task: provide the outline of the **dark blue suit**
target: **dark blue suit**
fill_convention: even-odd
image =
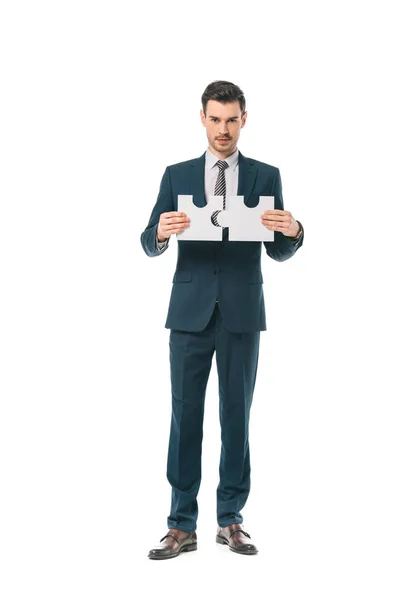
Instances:
[[[168,518],[168,526],[186,531],[195,531],[198,513],[197,496],[201,478],[201,448],[205,393],[213,355],[215,350],[219,384],[221,437],[220,480],[217,492],[217,521],[221,527],[242,522],[241,510],[246,502],[250,489],[250,460],[248,436],[250,411],[257,371],[260,331],[266,330],[266,325],[261,266],[261,251],[263,243],[269,256],[280,262],[292,257],[303,243],[304,233],[297,242],[280,232],[274,232],[274,242],[228,242],[229,230],[225,229],[222,242],[178,240],[178,255],[165,327],[170,329],[170,351],[172,411],[167,470],[167,476],[172,488],[171,512]],[[205,152],[201,157],[167,167],[162,178],[159,193],[147,226],[141,236],[142,247],[148,256],[159,256],[165,250],[159,251],[156,246],[156,232],[161,213],[177,210],[177,194],[193,195],[193,203],[200,207],[206,205],[204,181]],[[281,178],[277,168],[244,156],[239,150],[239,174],[237,195],[244,195],[244,203],[255,208],[261,195],[274,196],[274,209],[283,209]]]

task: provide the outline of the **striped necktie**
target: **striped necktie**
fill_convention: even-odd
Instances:
[[[223,210],[225,210],[226,190],[225,169],[229,166],[227,162],[223,160],[219,160],[215,163],[219,169],[219,173],[218,174],[214,192],[214,196],[223,196]],[[220,226],[216,221],[218,214],[222,211],[215,211],[212,216],[212,221],[215,226]]]

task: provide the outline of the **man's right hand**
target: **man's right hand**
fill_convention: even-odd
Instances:
[[[184,212],[172,211],[172,212],[161,213],[157,231],[157,238],[159,242],[163,242],[172,235],[178,233],[183,232],[189,225],[190,220]]]

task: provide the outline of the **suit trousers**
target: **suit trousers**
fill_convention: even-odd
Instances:
[[[250,491],[249,419],[258,366],[260,331],[241,333],[230,332],[224,326],[218,303],[206,328],[198,333],[171,329],[169,342],[172,402],[172,409],[167,463],[167,478],[172,488],[170,513],[167,519],[168,527],[190,532],[196,531],[198,514],[197,496],[200,486],[204,407],[207,384],[215,350],[219,385],[219,415],[221,431],[221,447],[219,469],[219,482],[216,495],[217,522],[220,527],[243,522],[240,510],[244,507]]]

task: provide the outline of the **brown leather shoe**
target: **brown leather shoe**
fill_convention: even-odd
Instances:
[[[163,537],[161,538],[160,542],[164,542],[150,550],[148,557],[152,559],[164,559],[176,557],[182,552],[197,550],[197,537],[196,532],[189,533],[176,529],[169,529],[168,533]]]
[[[241,524],[231,524],[222,528],[218,526],[216,539],[217,543],[228,545],[229,549],[235,552],[243,554],[255,554],[259,551],[253,543],[249,543],[250,535],[242,528]]]

